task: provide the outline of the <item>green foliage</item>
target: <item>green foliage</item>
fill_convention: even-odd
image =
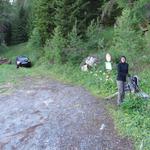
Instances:
[[[2,53],[6,51],[7,50],[7,46],[5,44],[1,44],[0,47],[0,53]]]
[[[41,41],[41,39],[40,34],[37,28],[34,28],[33,32],[28,42],[28,47],[33,48],[37,48],[37,49],[41,47],[42,46]]]
[[[12,11],[13,12],[12,6],[10,5],[9,0],[5,0],[4,2],[4,0],[0,0],[0,45],[1,43],[10,44],[11,29],[11,25],[13,16],[12,13],[13,15]]]
[[[43,52],[42,46],[41,39],[38,29],[34,28],[33,32],[28,42],[27,47],[32,52],[31,55],[33,61],[36,62],[38,60],[44,55]]]
[[[48,60],[52,63],[61,63],[62,61],[63,55],[62,57],[62,52],[65,45],[65,39],[63,37],[59,27],[56,27],[54,30],[54,34],[53,34],[51,39],[49,40],[47,40],[44,50],[45,50],[45,55]]]
[[[106,0],[105,3],[103,3],[101,10],[102,8],[101,19],[101,23],[107,26],[110,26],[108,25],[112,26],[116,21],[117,16],[120,16],[121,14],[121,10],[123,10],[119,8],[118,5],[117,1],[115,0]]]
[[[150,50],[150,25],[148,28],[149,30],[146,34],[145,36],[146,46],[146,50],[149,51]]]
[[[26,2],[28,1],[29,4],[31,4],[31,0],[29,3],[29,0],[21,0],[16,0],[16,2],[15,0],[11,6],[12,7],[12,11],[11,15],[12,17],[11,28],[11,44],[15,44],[22,43],[27,41],[29,36],[29,19],[31,15],[30,12],[31,14],[29,7],[24,3],[28,3]]]
[[[77,30],[77,25],[75,22],[75,24],[72,29],[72,30],[68,35],[67,40],[67,44],[69,48],[80,48],[82,44],[81,36],[79,35],[78,34],[78,30],[77,32],[78,28]]]
[[[73,24],[75,21],[75,16],[73,15],[74,16],[70,16],[72,11],[72,7],[69,6],[73,5],[74,1],[70,0],[72,1],[68,0],[57,0],[59,1],[55,1],[56,8],[55,19],[55,26],[59,26],[60,29],[64,37],[65,36],[66,36],[71,29],[73,25]]]
[[[134,6],[131,10],[131,14],[132,18],[133,21],[135,26],[137,26],[138,29],[139,27],[138,25],[141,23],[148,23],[150,20],[149,15],[150,17],[150,12],[149,7],[147,7],[150,3],[149,4],[149,0],[139,0],[135,2],[134,1]]]
[[[54,10],[53,1],[55,0],[35,0],[33,3],[33,26],[39,30],[41,38],[41,42],[43,46],[48,38],[49,40],[49,38],[53,31],[54,27],[54,20],[53,22],[54,16]]]
[[[78,1],[70,0],[59,0],[55,1],[55,6],[56,10],[55,17],[55,26],[59,26],[62,33],[65,37],[66,37],[69,32],[71,32],[71,31],[73,27],[75,22],[77,23],[78,31],[78,33],[83,34],[86,30],[87,26],[91,20],[95,19],[99,16],[98,15],[100,4],[99,0],[91,1],[93,0],[84,1],[86,0],[76,0]]]
[[[133,27],[132,17],[130,16],[130,12],[132,12],[128,9],[124,9],[121,17],[119,18],[118,19],[117,25],[114,30],[114,34],[113,45],[111,48],[112,52],[115,51],[114,56],[113,56],[115,59],[119,57],[121,55],[129,55],[129,58],[133,59],[135,53],[142,51],[144,47],[144,43],[142,38],[141,33],[137,32]]]
[[[31,35],[32,31],[34,28],[32,22],[33,24],[32,20],[33,22],[33,12],[32,7],[33,9],[34,0],[30,1],[32,0],[22,0],[23,2],[22,7],[23,5],[23,8],[25,11],[27,18],[26,27],[28,39],[30,35]],[[20,7],[22,6],[20,5],[19,5]]]
[[[117,2],[119,6],[120,7],[126,9],[130,9],[132,18],[132,22],[134,22],[134,23],[137,27],[138,23],[145,22],[147,20],[149,20],[149,8],[145,8],[147,7],[145,6],[149,4],[149,0],[128,0],[128,2],[125,0],[117,0]]]
[[[107,28],[103,28],[101,35],[101,37],[105,38],[104,39],[105,46],[104,50],[105,48],[106,50],[110,48],[112,46],[114,34],[114,28],[112,27],[105,27]]]
[[[27,23],[27,15],[26,11],[23,7],[19,8],[18,7],[17,5],[16,7],[17,11],[16,14],[17,12],[16,16],[13,21],[12,28],[12,32],[11,43],[14,44],[22,43],[27,41],[28,40],[28,36]]]
[[[119,7],[124,8],[133,8],[136,3],[140,1],[142,2],[143,1],[144,2],[146,0],[116,0],[119,6]]]
[[[59,27],[62,34],[65,38],[70,33],[73,27],[75,22],[77,23],[78,33],[79,34],[83,37],[84,37],[87,28],[91,21],[92,20],[97,18],[101,14],[102,10],[101,8],[106,1],[104,0],[100,1],[98,0],[92,1],[94,0],[87,0],[89,1],[81,0],[76,1],[70,0],[32,0],[34,1],[26,0],[15,0],[11,6],[9,0],[1,0],[0,8],[3,15],[0,15],[0,21],[2,20],[6,29],[7,26],[8,30],[2,33],[7,33],[7,35],[1,36],[2,38],[6,37],[9,39],[6,39],[7,43],[15,44],[23,42],[26,42],[34,29],[35,27],[39,30],[41,38],[41,42],[43,46],[44,45],[47,39],[51,38],[51,36],[55,27]],[[11,39],[8,38],[11,37]]]
[[[147,110],[148,112],[147,104],[148,106],[148,101],[146,101],[142,99],[135,96],[131,96],[127,98],[123,104],[122,107],[123,110],[128,112],[129,113],[137,112],[137,111],[141,113],[145,113],[143,112]]]
[[[82,60],[85,54],[85,49],[83,47],[83,40],[82,40],[80,35],[78,35],[77,29],[77,25],[76,23],[73,27],[72,31],[68,34],[67,41],[67,45],[65,46],[67,46],[64,50],[64,54],[66,57],[66,61],[68,61],[70,63],[75,64],[79,64]]]
[[[95,49],[97,50],[104,49],[104,40],[102,36],[101,37],[102,33],[102,27],[101,27],[99,22],[92,21],[90,25],[88,27],[86,33],[86,39],[87,39],[86,43],[87,43],[86,45],[87,49],[91,51],[91,50],[95,50]]]
[[[146,150],[150,149],[150,147],[149,142],[150,144],[149,134],[150,128],[149,123],[150,119],[149,115],[150,111],[150,102],[136,97],[131,96],[127,96],[127,97],[121,108],[116,111],[113,110],[114,118],[115,116],[115,121],[117,122],[117,126],[123,134],[133,137],[133,138],[135,142],[135,149],[140,150],[138,149]]]
[[[12,6],[10,5],[9,0],[0,0],[0,11],[1,9],[0,16],[0,21],[1,23],[7,21],[9,21],[7,22],[11,21],[11,20]]]

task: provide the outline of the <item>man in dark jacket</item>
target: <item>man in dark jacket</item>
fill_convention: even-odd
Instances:
[[[125,86],[126,78],[128,74],[128,66],[129,66],[127,62],[126,64],[126,58],[127,57],[123,56],[120,58],[120,62],[117,67],[117,73],[118,71],[117,76],[117,80],[118,94],[117,104],[120,105],[123,101],[125,94]]]

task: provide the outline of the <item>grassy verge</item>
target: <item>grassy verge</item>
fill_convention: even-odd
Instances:
[[[129,97],[131,98],[126,98],[126,100],[122,106],[123,107],[119,108],[116,112],[112,107],[110,110],[110,111],[113,116],[116,127],[120,132],[121,135],[125,135],[132,138],[135,143],[135,149],[140,150],[149,150],[150,148],[150,124],[149,126],[150,120],[150,116],[149,118],[150,110],[150,104],[148,101],[144,101],[141,99],[139,99],[132,97],[133,98]]]

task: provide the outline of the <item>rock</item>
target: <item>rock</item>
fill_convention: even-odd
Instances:
[[[106,128],[105,124],[102,124],[100,128],[100,130],[104,130],[105,126]]]
[[[1,58],[0,56],[0,64],[11,64],[11,61],[10,60],[6,58]]]
[[[88,71],[88,67],[87,64],[82,66],[81,65],[81,70],[84,71]]]
[[[89,69],[94,67],[98,65],[96,64],[99,64],[99,60],[97,56],[89,56],[83,60],[80,66],[81,66],[81,70],[84,71],[88,71]]]
[[[90,56],[88,57],[87,58],[85,62],[86,64],[92,67],[95,65],[96,59],[97,58],[91,57]]]

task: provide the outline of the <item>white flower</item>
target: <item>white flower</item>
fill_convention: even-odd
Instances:
[[[94,76],[98,76],[95,72]]]

